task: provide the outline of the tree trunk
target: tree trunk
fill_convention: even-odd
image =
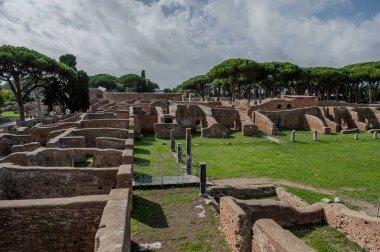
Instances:
[[[25,120],[25,111],[24,104],[23,104],[21,92],[17,92],[19,93],[16,97],[19,110],[19,113],[20,117],[19,117],[21,122],[24,122]]]
[[[25,120],[25,110],[24,106],[23,101],[22,91],[19,77],[17,76],[13,76],[15,86],[13,89],[11,86],[11,88],[15,95],[17,102],[19,110],[19,117],[21,122],[24,122]],[[11,82],[10,85],[12,85]]]

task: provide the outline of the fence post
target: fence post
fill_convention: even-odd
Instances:
[[[170,131],[170,135],[171,149],[172,152],[175,152],[175,138],[174,133],[175,129],[171,129]]]
[[[182,162],[182,145],[181,143],[177,143],[177,161],[178,163]]]
[[[206,163],[201,163],[200,166],[200,193],[203,197],[206,193]]]
[[[291,133],[290,138],[290,142],[294,142],[295,140],[295,130],[292,130]]]
[[[186,175],[191,175],[192,173],[192,164],[191,147],[191,128],[186,128]]]
[[[319,132],[315,131],[313,133],[313,141],[317,141],[318,139],[318,133]]]

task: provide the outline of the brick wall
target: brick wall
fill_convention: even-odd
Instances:
[[[243,252],[250,251],[251,243],[251,231],[252,225],[247,215],[234,201],[231,197],[222,197],[220,200],[220,215],[219,217],[221,230],[231,251],[236,252]]]
[[[92,196],[82,196],[70,198],[3,201],[0,202],[0,248],[5,251],[94,251],[94,238],[102,216],[103,209],[107,203],[108,195],[94,195]]]
[[[80,126],[82,128],[115,128],[128,129],[129,125],[129,120],[127,119],[96,119],[92,120],[85,120],[81,121]]]
[[[83,195],[90,195],[107,194],[113,189],[117,187],[117,178],[118,168],[95,168],[97,169],[85,168],[81,169],[77,168],[59,168],[31,167],[27,168],[9,165],[3,165],[2,171],[1,175],[6,177],[5,181],[8,200],[19,199],[57,198],[78,196]]]
[[[349,239],[354,241],[359,244],[359,245],[368,249],[371,251],[380,251],[380,218],[369,216],[365,214],[355,211],[349,209],[345,206],[341,204],[329,204],[324,208],[325,216],[325,221],[330,225],[336,228],[346,235]]]
[[[167,94],[161,93],[118,93],[114,92],[110,93],[107,92],[103,93],[103,98],[107,100],[117,102],[117,103],[129,100],[150,100],[148,101],[162,99],[176,101],[182,101],[182,94],[174,93],[165,93]]]
[[[274,221],[270,219],[262,219],[257,221],[256,221],[253,227],[252,251],[257,252],[315,252],[315,250],[310,248],[306,243],[287,230],[285,230]]]
[[[276,125],[265,115],[257,111],[256,110],[253,114],[252,119],[254,123],[258,128],[258,130],[259,130],[266,133],[270,135],[274,135],[278,133],[278,129]]]

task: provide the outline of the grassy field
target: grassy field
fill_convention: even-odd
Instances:
[[[380,140],[375,140],[366,133],[360,133],[358,142],[354,140],[353,135],[345,135],[335,134],[327,135],[319,134],[319,141],[312,141],[312,132],[304,131],[297,131],[296,142],[289,143],[289,131],[282,131],[279,137],[275,136],[283,143],[275,143],[261,137],[243,137],[240,132],[236,132],[223,139],[217,138],[202,138],[196,133],[193,137],[193,162],[207,162],[207,174],[209,178],[248,177],[268,177],[287,180],[336,191],[338,196],[347,196],[364,200],[375,203],[380,196],[379,192],[380,170],[379,164]],[[174,163],[174,157],[170,152],[170,145],[169,140],[154,139],[153,135],[147,135],[135,142],[136,154],[136,163],[135,170],[139,170],[139,163],[148,166],[157,162],[168,163]],[[183,138],[176,142],[182,142],[185,147]]]
[[[19,118],[20,114],[16,111],[4,111],[6,112],[1,112],[0,115],[1,117],[8,118]]]
[[[173,189],[145,190],[134,190],[133,194],[133,206],[131,224],[132,251],[137,251],[138,244],[149,244],[157,242],[162,242],[162,248],[156,251],[182,251],[186,252],[211,251],[228,251],[227,246],[218,229],[218,219],[215,210],[209,205],[205,205],[203,200],[198,194],[200,188],[175,188]],[[200,206],[204,209],[204,216],[200,218],[199,214],[203,211]]]

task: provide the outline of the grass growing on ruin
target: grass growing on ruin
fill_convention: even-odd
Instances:
[[[297,131],[296,142],[290,144],[289,139],[290,131],[282,131],[280,137],[274,136],[284,142],[280,144],[271,142],[261,137],[243,137],[240,132],[235,132],[225,138],[201,138],[198,133],[193,135],[193,163],[206,161],[207,165],[207,174],[209,178],[246,177],[268,177],[287,180],[336,191],[338,196],[347,196],[361,199],[375,203],[379,197],[378,181],[380,181],[379,158],[380,140],[374,140],[371,135],[364,133],[359,134],[359,141],[355,141],[353,135],[345,135],[335,134],[327,135],[319,134],[319,141],[312,141],[312,132],[306,131]],[[170,152],[169,140],[154,139],[153,135],[148,135],[136,142],[137,169],[141,158],[147,163],[164,162],[175,162],[175,158]],[[176,141],[184,143],[184,138]],[[163,141],[168,144],[162,145]]]
[[[158,251],[183,251],[187,252],[196,251],[227,251],[226,243],[222,237],[218,228],[218,219],[215,210],[209,205],[204,205],[204,200],[199,196],[199,188],[176,188],[172,189],[148,190],[134,190],[133,205],[131,220],[131,238],[133,243],[132,247],[133,251],[137,251],[137,244],[150,244],[156,242],[162,242],[162,248]],[[198,214],[202,213],[201,205],[205,211],[205,217],[199,217]]]
[[[342,251],[359,252],[363,252],[368,250],[361,248],[355,243],[347,239],[342,233],[335,229],[327,225],[323,224],[312,224],[310,225],[299,225],[286,228],[298,237],[305,241],[309,246],[313,248],[318,252],[337,252]]]

